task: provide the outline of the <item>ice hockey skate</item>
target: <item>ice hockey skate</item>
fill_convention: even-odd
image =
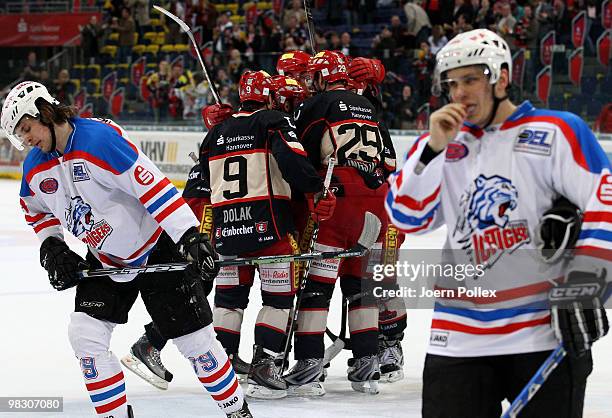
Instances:
[[[313,358],[298,360],[294,367],[283,377],[289,386],[287,392],[287,396],[303,396],[307,397],[318,396],[322,396],[326,393],[322,382],[324,379],[324,360]]]
[[[379,338],[378,357],[381,375],[380,380],[381,383],[391,383],[396,382],[404,378],[403,366],[404,362],[403,353],[401,345],[401,335],[394,338]]]
[[[351,387],[356,391],[374,395],[379,393],[380,368],[377,355],[371,355],[358,358],[352,358],[348,360],[348,365],[349,367],[347,371],[349,381],[351,381]]]
[[[173,380],[173,375],[162,364],[159,351],[151,345],[145,333],[130,349],[130,353],[121,359],[121,363],[128,369],[155,387],[162,390],[167,390],[169,382]]]
[[[254,398],[263,399],[279,399],[287,396],[287,384],[280,374],[280,367],[275,363],[276,355],[259,346],[254,346],[254,354],[253,359],[248,376],[248,383],[246,395]]]
[[[236,374],[240,383],[244,383],[248,381],[248,376],[251,366],[252,365],[241,359],[237,353],[228,354],[229,359]]]
[[[227,414],[227,418],[253,418],[253,416],[250,411],[247,404],[246,400],[245,400],[241,409],[237,411]]]

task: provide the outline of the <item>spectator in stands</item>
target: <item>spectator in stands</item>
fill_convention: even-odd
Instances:
[[[151,0],[125,0],[125,6],[129,8],[133,13],[135,17],[135,22],[137,25],[137,29],[139,36],[141,40],[145,32],[151,30],[151,24],[150,13],[151,7],[149,4]]]
[[[132,48],[134,44],[135,22],[131,15],[130,9],[124,7],[121,12],[121,19],[113,19],[111,26],[111,29],[115,30],[119,33],[118,42],[118,50],[117,59],[118,63],[129,63],[131,59]]]
[[[534,11],[535,12],[535,16],[539,26],[539,38],[546,34],[553,29],[553,8],[550,0],[537,0],[537,4]]]
[[[54,80],[54,87],[51,94],[62,104],[67,105],[71,105],[73,102],[73,96],[75,92],[75,85],[71,82],[69,72],[67,69],[62,69],[58,74],[58,78]]]
[[[284,35],[292,37],[297,45],[300,46],[304,44],[306,40],[307,36],[306,32],[303,27],[299,26],[298,18],[295,16],[290,16],[287,20],[287,25],[283,27],[283,31]]]
[[[515,17],[513,16],[511,11],[511,7],[509,3],[504,3],[501,7],[501,16],[497,23],[496,28],[497,33],[501,35],[511,48],[514,46],[513,38],[514,36],[514,27],[517,21]]]
[[[335,31],[331,31],[328,35],[329,38],[328,45],[326,49],[334,51],[340,50],[341,46],[341,43],[339,35]]]
[[[428,37],[429,48],[434,57],[437,53],[448,41],[447,37],[444,35],[444,31],[441,25],[435,25],[432,29],[432,35]]]
[[[199,0],[196,7],[195,22],[195,27],[199,26],[203,28],[203,39],[207,41],[213,38],[213,31],[215,27],[218,15],[218,13],[214,5],[208,0]]]
[[[435,57],[432,53],[428,42],[421,42],[420,48],[417,52],[417,56],[413,64],[414,71],[416,76],[417,84],[417,89],[419,104],[428,99],[431,94],[431,74],[433,74],[435,63]]]
[[[182,32],[179,26],[173,23],[165,25],[168,27],[168,31],[166,35],[166,43],[171,44],[184,44],[186,41],[185,36]],[[171,13],[178,17],[185,22],[186,16],[186,11],[185,7],[184,2],[177,0],[170,0],[170,3],[166,7]],[[165,23],[168,23],[167,19]]]
[[[91,64],[95,63],[95,59],[99,54],[99,48],[102,36],[104,32],[102,26],[98,23],[96,15],[92,15],[88,23],[81,30],[81,45],[85,62],[87,64]]]
[[[382,62],[384,66],[387,71],[396,71],[395,60],[395,50],[397,46],[388,27],[384,27],[381,33],[373,46],[372,54]]]
[[[414,36],[408,38],[406,27],[402,23],[398,15],[392,15],[390,23],[390,29],[392,36],[396,43],[400,47],[404,47],[407,49],[414,49],[415,41]]]
[[[494,27],[496,20],[493,9],[491,5],[489,0],[482,0],[480,7],[477,11],[474,24],[474,28],[479,28],[494,29]]]
[[[41,68],[40,73],[40,77],[38,81],[46,87],[48,91],[52,92],[54,90],[54,86],[50,78],[49,71],[45,68]]]
[[[522,19],[518,20],[514,28],[515,36],[515,43],[518,48],[527,48],[533,51],[535,50],[538,31],[538,21],[534,18],[532,6],[527,3],[523,9],[523,14]]]
[[[45,66],[38,62],[36,52],[34,51],[30,51],[27,56],[27,61],[25,66],[20,76],[22,78],[26,80],[34,81],[38,81],[40,78],[40,72]]]
[[[461,33],[469,31],[473,29],[473,28],[467,21],[466,15],[461,13],[458,17],[457,22],[456,20],[453,24],[453,36],[455,36]]]
[[[557,44],[563,44],[567,46],[571,46],[571,22],[573,17],[567,7],[564,1],[560,0],[555,0],[553,4],[553,19],[554,29],[557,34]]]
[[[407,21],[406,28],[407,36],[415,36],[415,45],[420,45],[420,43],[427,40],[431,32],[431,23],[429,17],[417,0],[409,0],[404,6],[404,11]]]
[[[282,20],[282,27],[289,27],[289,20],[293,17],[295,17],[298,25],[303,26],[306,22],[306,14],[301,0],[292,0],[290,8],[284,10]]]
[[[404,85],[402,89],[402,95],[399,101],[394,105],[395,123],[394,129],[415,129],[415,122],[417,111],[417,104],[415,99],[412,94],[412,89],[410,85]]]
[[[229,74],[234,84],[238,83],[240,78],[242,74],[246,68],[242,61],[242,58],[239,50],[234,49],[230,51],[230,55],[228,63],[228,68]]]
[[[467,24],[472,24],[474,17],[474,10],[472,4],[467,0],[454,0],[453,17],[453,22],[458,22],[459,17],[463,15],[465,20]]]
[[[298,50],[299,48],[295,40],[291,35],[287,34],[288,35],[285,35],[283,40],[282,45],[283,52],[286,52]]]
[[[340,50],[345,56],[349,56],[354,57],[358,56],[359,54],[358,48],[352,44],[351,36],[348,32],[344,32],[341,36],[340,41]]]
[[[168,111],[170,88],[170,73],[168,61],[163,60],[159,62],[158,68],[158,72],[152,74],[147,80],[147,87],[151,94],[150,99],[150,103],[156,122],[166,121]]]

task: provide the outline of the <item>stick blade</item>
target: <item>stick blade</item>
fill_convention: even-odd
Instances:
[[[364,225],[360,236],[358,240],[358,244],[368,249],[372,247],[376,241],[379,235],[381,227],[381,222],[377,216],[370,212],[366,212],[364,219]]]
[[[181,30],[185,32],[190,32],[190,30],[189,26],[179,18],[170,12],[163,8],[156,5],[154,5],[153,8],[165,15],[171,19],[180,26]]]

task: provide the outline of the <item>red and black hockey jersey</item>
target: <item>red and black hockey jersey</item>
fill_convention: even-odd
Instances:
[[[305,193],[322,191],[322,180],[308,160],[302,145],[298,143],[292,118],[278,111],[260,110],[255,112],[239,112],[209,131],[200,149],[200,162],[210,174],[211,200],[213,206],[214,238],[217,251],[223,255],[236,255],[262,249],[276,242],[294,229],[290,209],[291,187]]]
[[[367,98],[346,90],[334,90],[315,95],[302,103],[296,110],[294,116],[299,140],[303,145],[311,161],[316,168],[320,168],[328,163],[330,157],[335,157],[338,165],[356,167],[370,188],[376,188],[383,184],[387,173],[395,171],[395,153],[388,131],[379,125],[376,109]]]

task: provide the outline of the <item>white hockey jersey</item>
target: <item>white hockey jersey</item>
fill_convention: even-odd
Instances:
[[[516,264],[516,253],[534,248],[535,231],[543,214],[558,196],[565,196],[584,212],[584,221],[576,249],[581,256],[612,260],[612,178],[609,160],[589,128],[578,116],[565,112],[535,109],[529,102],[524,102],[503,124],[482,130],[466,125],[446,150],[423,167],[419,160],[427,142],[428,134],[421,136],[410,150],[404,168],[392,175],[385,205],[392,222],[407,234],[425,233],[446,224],[448,231],[445,249],[455,250],[474,263],[488,263],[491,271],[496,270],[507,278],[496,283],[486,283],[489,288],[497,290],[497,298],[467,297],[452,301],[442,298],[436,298],[428,353],[456,357],[512,354],[550,350],[558,344],[550,327],[550,312],[546,303],[552,280],[561,280],[561,266],[548,266],[535,257],[524,257]],[[475,282],[466,280],[466,286],[476,286]]]
[[[127,137],[123,130],[111,120],[71,118],[69,122],[74,129],[69,138],[63,156],[57,152],[45,153],[35,147],[30,151],[23,165],[23,175],[20,194],[20,201],[26,219],[42,242],[51,235],[63,239],[62,227],[87,244],[89,249],[105,267],[140,266],[145,264],[162,231],[166,231],[175,243],[189,227],[200,225],[192,211],[169,180]],[[116,281],[129,281],[134,275],[112,276]]]

